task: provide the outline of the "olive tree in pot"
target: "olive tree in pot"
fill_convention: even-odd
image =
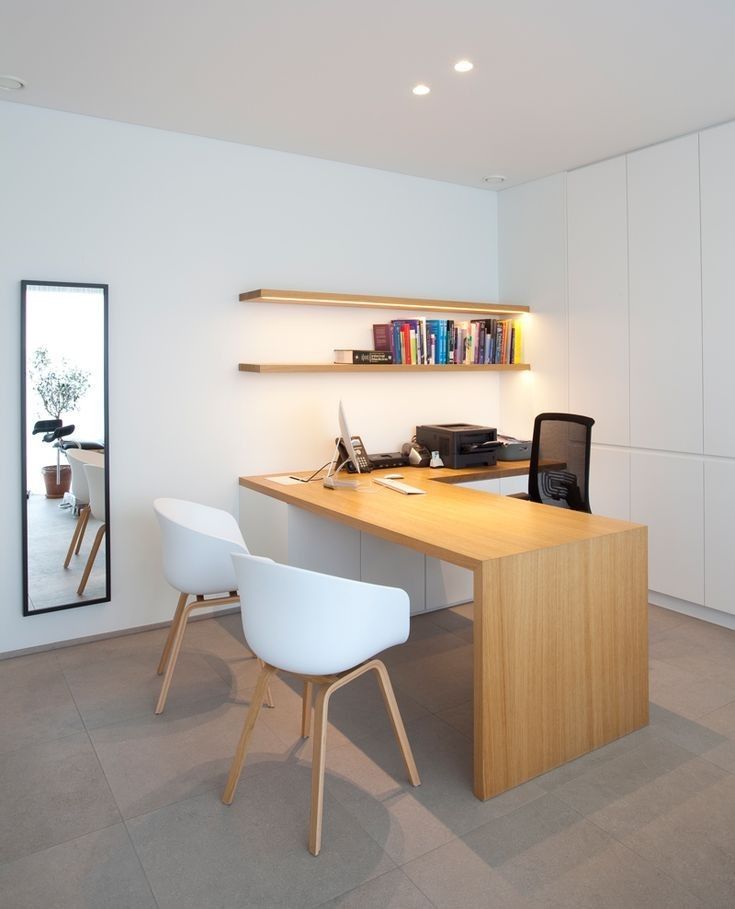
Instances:
[[[47,414],[55,420],[62,421],[63,414],[70,413],[89,388],[89,372],[69,364],[64,358],[57,366],[52,360],[46,347],[39,347],[33,352],[29,373],[31,384],[40,399]],[[69,465],[60,465],[60,447],[57,447],[57,464],[42,467],[47,498],[60,498],[69,490],[71,481],[71,469]],[[44,441],[52,441],[45,436]]]

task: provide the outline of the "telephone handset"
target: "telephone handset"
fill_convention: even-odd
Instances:
[[[351,438],[353,448],[360,467],[360,471],[366,473],[372,471],[373,467],[369,460],[364,444],[359,436],[353,435]],[[355,473],[357,472],[349,456],[346,448],[341,440],[337,440],[340,460],[340,464],[345,461],[348,472]]]

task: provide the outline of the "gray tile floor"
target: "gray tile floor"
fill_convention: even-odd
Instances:
[[[735,903],[735,633],[651,607],[651,726],[483,804],[471,795],[471,623],[467,606],[414,619],[410,643],[385,654],[424,784],[416,790],[408,784],[373,681],[365,677],[336,694],[332,705],[322,854],[316,859],[306,851],[310,780],[310,745],[299,740],[299,692],[286,680],[275,683],[276,708],[263,712],[234,804],[226,808],[218,801],[258,668],[244,647],[236,614],[191,625],[164,716],[152,715],[159,680],[154,673],[165,631],[158,630],[0,662],[0,904],[4,909],[136,907],[299,907],[651,907],[732,907]]]
[[[79,554],[73,555],[69,567],[65,569],[63,565],[78,518],[70,510],[59,507],[60,499],[47,499],[44,495],[34,493],[27,499],[28,543],[29,610],[33,611],[70,603],[83,603],[106,596],[106,537],[103,538],[84,592],[81,596],[77,591],[96,534],[101,522],[93,518],[89,519]]]

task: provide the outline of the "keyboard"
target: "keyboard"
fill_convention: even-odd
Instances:
[[[400,493],[408,495],[417,494],[425,494],[425,490],[411,486],[400,481],[382,478],[374,478],[375,483],[386,487]]]

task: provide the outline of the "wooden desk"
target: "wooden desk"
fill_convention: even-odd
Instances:
[[[392,471],[377,471],[360,479],[364,490],[325,490],[320,482],[285,486],[263,477],[240,477],[241,485],[296,507],[472,570],[474,574],[474,793],[485,800],[647,724],[648,720],[647,571],[647,530],[644,526],[466,489],[456,483],[527,473],[528,462],[504,462],[493,467],[456,470],[401,469],[407,483],[426,489],[426,496],[405,496],[372,483],[371,478]]]

